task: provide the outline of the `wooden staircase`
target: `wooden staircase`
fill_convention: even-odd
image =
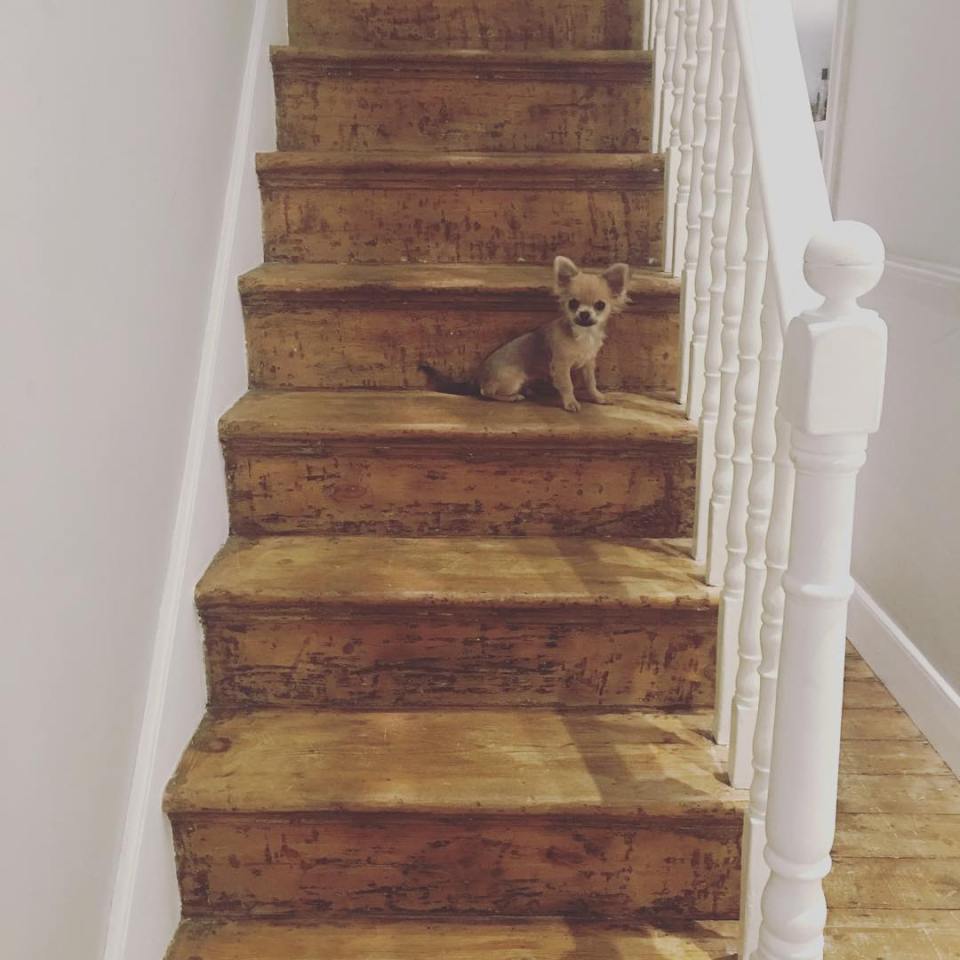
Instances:
[[[185,917],[168,960],[410,960],[432,954],[447,960],[717,960],[734,952],[744,795],[726,786],[723,752],[710,741],[717,598],[689,557],[697,436],[675,402],[680,284],[660,272],[663,159],[648,152],[652,108],[650,55],[637,51],[641,2],[390,0],[385,3],[290,0],[290,47],[274,51],[280,152],[259,157],[266,263],[242,278],[251,389],[221,420],[233,534],[196,589],[206,640],[210,708],[167,791]],[[635,267],[630,307],[616,319],[598,371],[617,403],[569,415],[552,400],[503,405],[429,392],[417,365],[425,361],[463,378],[490,349],[552,316],[550,261],[559,252],[593,268],[624,259]]]

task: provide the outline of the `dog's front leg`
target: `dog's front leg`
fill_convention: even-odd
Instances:
[[[567,363],[559,364],[553,361],[550,368],[551,377],[553,385],[560,392],[564,410],[571,412],[579,412],[580,405],[575,396],[570,367]]]
[[[596,380],[596,360],[594,359],[583,366],[583,373],[588,399],[595,404],[607,405],[613,402],[601,392],[598,388]]]

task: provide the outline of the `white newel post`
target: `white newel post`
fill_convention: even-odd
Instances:
[[[791,426],[791,455],[796,471],[789,562],[783,578],[785,604],[767,814],[765,859],[771,871],[761,902],[762,918],[755,960],[823,960],[826,907],[822,881],[828,872],[835,831],[847,607],[852,588],[850,573],[856,478],[865,457],[868,436],[879,426],[886,356],[886,328],[877,314],[859,307],[856,300],[874,287],[883,273],[883,242],[868,226],[839,221],[811,241],[805,259],[806,280],[826,299],[822,308],[794,319],[787,328],[780,395],[781,410]]]

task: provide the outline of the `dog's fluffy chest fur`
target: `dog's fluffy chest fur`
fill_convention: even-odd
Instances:
[[[546,326],[546,338],[551,354],[561,353],[574,368],[594,361],[604,343],[606,334],[606,324],[586,328],[573,326],[561,317]]]

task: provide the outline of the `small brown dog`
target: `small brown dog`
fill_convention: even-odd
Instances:
[[[480,394],[484,398],[504,402],[515,402],[525,399],[524,389],[536,381],[550,381],[560,394],[564,409],[573,413],[580,410],[572,379],[573,371],[582,371],[587,400],[603,405],[610,402],[597,387],[595,370],[597,357],[606,337],[606,324],[612,313],[617,312],[626,304],[630,270],[626,264],[617,263],[600,274],[584,273],[568,258],[557,256],[554,262],[554,288],[561,305],[560,316],[536,329],[512,340],[493,351],[482,363],[473,382],[469,384],[454,384],[428,365],[422,364],[420,368],[441,392]]]

